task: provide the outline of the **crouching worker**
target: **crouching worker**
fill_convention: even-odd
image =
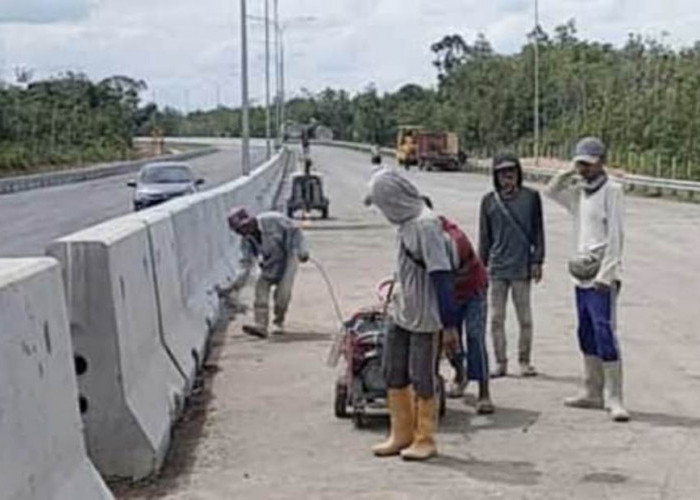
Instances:
[[[492,414],[495,410],[490,397],[489,381],[490,377],[486,347],[486,328],[488,276],[486,269],[477,255],[467,235],[454,223],[445,217],[439,216],[444,236],[449,247],[452,261],[452,269],[456,270],[454,277],[453,292],[454,302],[449,296],[439,297],[439,303],[452,302],[460,311],[459,316],[463,321],[462,329],[443,331],[443,350],[455,373],[454,379],[450,383],[447,390],[447,398],[462,398],[469,382],[474,381],[478,383],[478,397],[475,408],[478,414]],[[426,196],[422,196],[427,208],[434,209],[432,201]],[[446,293],[450,290],[444,287]]]
[[[384,370],[388,388],[388,403],[390,415],[390,436],[386,441],[374,447],[373,451],[376,456],[400,455],[407,460],[425,460],[438,454],[434,437],[437,423],[436,398],[436,361],[440,329],[447,328],[458,328],[460,323],[459,311],[446,309],[442,311],[438,300],[439,292],[449,285],[452,267],[440,220],[425,204],[417,188],[408,180],[396,172],[387,170],[376,173],[370,184],[370,194],[366,201],[375,205],[390,222],[397,226],[398,249],[396,270],[397,290],[393,297],[393,326],[388,333],[385,348]]]
[[[254,325],[245,325],[242,330],[247,334],[265,339],[268,335],[270,291],[274,288],[274,316],[273,323],[277,333],[282,333],[286,314],[291,298],[298,262],[306,263],[310,258],[302,231],[288,218],[278,212],[267,212],[252,217],[245,208],[234,208],[230,214],[228,220],[230,229],[241,236],[241,252],[240,269],[230,290],[237,291],[244,287],[247,282],[256,261],[259,263],[260,271],[255,290],[254,315]]]

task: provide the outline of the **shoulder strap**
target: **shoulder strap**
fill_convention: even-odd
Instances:
[[[496,190],[494,193],[494,197],[497,205],[506,218],[516,230],[516,232],[521,238],[528,246],[531,250],[534,245],[529,235],[511,211],[504,201],[499,193]]]
[[[426,269],[426,265],[425,262],[417,258],[406,246],[403,241],[404,240],[401,240],[400,245],[402,252],[417,266],[423,269]]]

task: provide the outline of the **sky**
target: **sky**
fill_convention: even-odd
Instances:
[[[121,74],[145,80],[149,86],[142,99],[187,110],[208,109],[220,104],[234,107],[240,104],[240,0],[0,0],[0,79],[14,81],[15,67],[28,68],[39,78],[69,71],[82,72],[95,79]],[[381,91],[392,91],[407,83],[434,85],[436,78],[430,45],[447,34],[459,33],[470,41],[483,32],[498,51],[513,52],[519,48],[534,25],[534,0],[279,0],[280,23],[284,30],[287,96],[298,95],[303,88],[314,92],[330,86],[356,92],[373,83]],[[548,31],[574,17],[581,37],[622,44],[630,32],[659,37],[668,31],[667,42],[676,46],[693,44],[699,37],[700,13],[695,0],[540,0],[541,24]],[[264,0],[247,0],[249,20],[249,52],[251,100],[257,104],[264,102],[264,23],[259,20],[264,14]]]

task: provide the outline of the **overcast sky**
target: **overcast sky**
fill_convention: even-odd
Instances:
[[[12,79],[15,66],[31,68],[40,77],[70,70],[84,72],[95,79],[117,73],[145,79],[150,87],[144,98],[184,109],[209,108],[217,104],[236,105],[240,102],[239,0],[0,0],[0,67],[4,79]],[[302,87],[315,91],[328,86],[356,91],[374,82],[380,90],[393,90],[407,82],[433,85],[436,78],[429,45],[446,34],[458,32],[470,40],[482,31],[499,51],[516,51],[533,25],[533,0],[279,0],[280,16],[285,25],[288,94],[297,94]],[[695,0],[540,0],[542,24],[546,30],[575,17],[582,37],[622,43],[630,31],[657,36],[668,30],[668,42],[676,45],[691,44],[699,37],[700,11]],[[261,99],[264,85],[264,24],[250,20],[251,93],[254,99]],[[249,15],[263,15],[264,0],[248,0]]]

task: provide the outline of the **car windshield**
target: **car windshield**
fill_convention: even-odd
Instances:
[[[150,184],[157,183],[186,183],[192,181],[192,175],[189,168],[185,166],[159,166],[147,168],[141,173],[141,182]]]

